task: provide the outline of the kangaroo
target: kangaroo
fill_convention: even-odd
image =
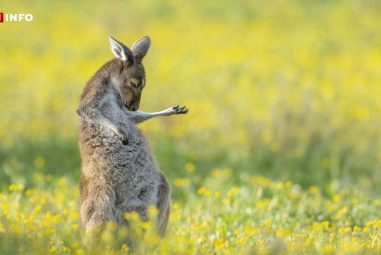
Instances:
[[[113,221],[120,225],[129,225],[124,216],[126,212],[137,211],[143,220],[147,220],[147,209],[151,206],[156,206],[158,210],[157,227],[160,235],[164,234],[169,217],[170,195],[170,187],[166,178],[157,165],[145,137],[136,126],[139,123],[158,116],[168,116],[176,114],[184,114],[188,112],[188,108],[176,106],[157,112],[149,113],[138,111],[142,91],[145,86],[145,73],[142,61],[151,44],[150,38],[146,36],[135,42],[130,49],[122,43],[110,36],[111,49],[115,58],[103,65],[88,82],[82,94],[77,112],[80,119],[79,145],[81,160],[80,193],[80,216],[81,226],[84,231],[101,230],[107,222]]]

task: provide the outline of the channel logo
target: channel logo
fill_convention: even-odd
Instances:
[[[29,13],[28,14],[22,13],[8,13],[0,12],[0,23],[11,22],[31,22],[33,19],[33,15]]]

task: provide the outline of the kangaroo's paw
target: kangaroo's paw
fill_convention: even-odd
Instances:
[[[181,106],[177,105],[171,108],[171,110],[172,110],[174,114],[185,114],[189,111],[187,107],[185,106],[179,107]]]
[[[116,132],[117,135],[120,139],[123,144],[124,145],[128,145],[129,141],[128,143],[128,139],[127,135],[123,132],[124,131],[118,130],[117,134]]]
[[[123,144],[124,145],[128,145],[129,144],[128,137],[126,135],[122,135],[121,140]]]

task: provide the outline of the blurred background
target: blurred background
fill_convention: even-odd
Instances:
[[[97,69],[112,57],[107,36],[112,35],[129,45],[146,34],[152,38],[152,47],[144,60],[147,76],[147,85],[142,95],[141,111],[156,111],[177,104],[185,104],[191,109],[187,115],[152,120],[141,125],[163,170],[172,182],[182,186],[187,179],[202,180],[215,169],[230,168],[237,183],[251,175],[262,175],[275,180],[290,180],[306,188],[312,185],[318,186],[327,194],[333,194],[343,186],[361,190],[373,196],[380,195],[381,161],[381,29],[381,2],[376,0],[298,1],[174,1],[50,1],[2,1],[0,10],[5,13],[31,13],[34,18],[32,22],[10,22],[0,24],[0,190],[6,189],[10,183],[24,183],[28,186],[38,185],[35,174],[45,174],[52,178],[65,176],[78,183],[80,163],[77,141],[79,120],[75,113],[84,86]]]

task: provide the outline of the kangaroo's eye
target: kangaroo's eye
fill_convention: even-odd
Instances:
[[[137,86],[139,85],[133,82],[131,82],[131,86],[135,88],[139,87]]]
[[[144,77],[141,81],[141,85],[144,89],[145,84],[145,80]]]

